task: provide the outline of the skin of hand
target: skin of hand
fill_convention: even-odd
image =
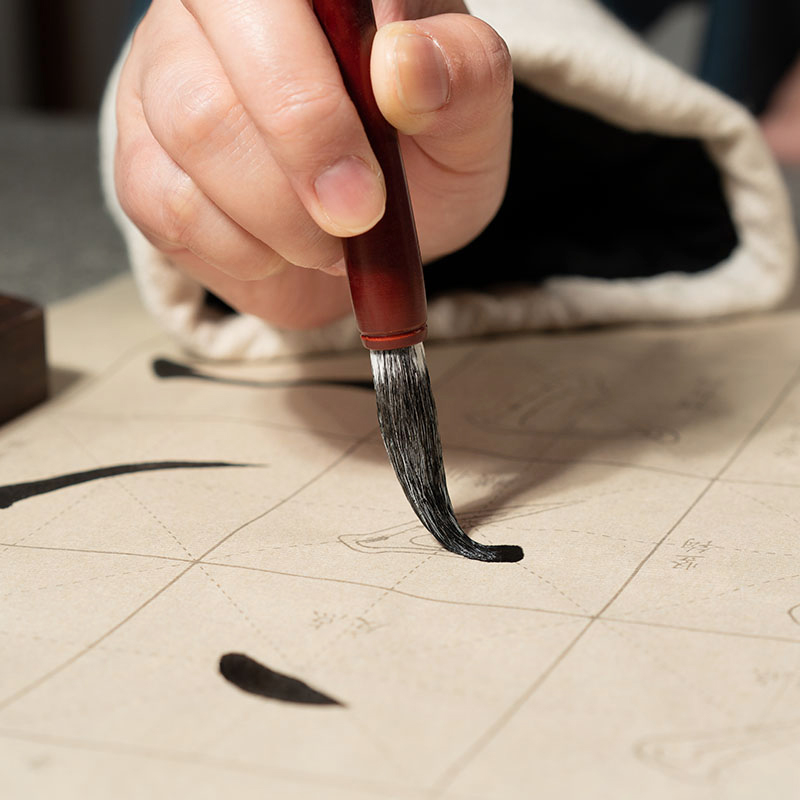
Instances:
[[[382,217],[386,194],[382,176],[309,0],[155,0],[136,30],[121,76],[117,99],[118,137],[115,154],[115,184],[122,208],[155,247],[167,255],[171,263],[236,308],[287,330],[321,326],[351,312],[340,238],[367,231]],[[512,73],[508,49],[493,28],[468,14],[461,0],[374,0],[378,29],[371,56],[372,87],[382,113],[399,132],[423,259],[429,261],[465,246],[489,223],[503,200],[510,158]]]
[[[790,165],[800,165],[800,57],[798,57],[777,87],[761,120],[762,131],[773,153],[780,162]]]

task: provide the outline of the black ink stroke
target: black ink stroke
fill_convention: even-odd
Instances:
[[[225,679],[245,692],[284,702],[300,704],[343,706],[341,702],[312,688],[300,680],[274,671],[245,655],[237,653],[229,653],[221,657],[219,664],[219,671]]]
[[[199,371],[188,365],[162,358],[153,359],[152,366],[153,371],[159,378],[189,378],[231,385],[255,388],[331,387],[336,388],[348,388],[373,391],[373,380],[322,378],[307,378],[265,381],[220,377]]]
[[[90,481],[126,474],[162,470],[256,466],[252,465],[223,462],[205,462],[163,461],[126,464],[105,467],[29,482],[0,486],[0,509],[7,508],[19,501]]]

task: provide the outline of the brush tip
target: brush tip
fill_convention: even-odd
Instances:
[[[524,552],[521,547],[513,545],[500,545],[492,546],[482,545],[469,539],[471,546],[464,548],[461,554],[471,559],[495,563],[515,563],[521,561],[524,557]],[[449,545],[448,549],[454,550],[455,549],[461,550],[455,542],[455,547]]]
[[[498,556],[497,560],[502,562],[511,563],[515,563],[524,559],[524,552],[521,547],[514,545],[503,545],[496,548]]]
[[[447,487],[435,408],[422,343],[411,347],[388,351],[372,350],[371,354],[379,422],[389,458],[408,500],[423,525],[449,551],[473,560],[511,563],[521,561],[525,554],[519,546],[482,544],[469,538],[456,519]]]

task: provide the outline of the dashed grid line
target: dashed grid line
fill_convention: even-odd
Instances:
[[[777,411],[800,380],[800,366],[794,371],[761,417],[711,479],[707,483],[664,535],[639,562],[636,567],[597,613],[591,616],[587,623],[556,657],[551,663],[498,717],[473,743],[470,747],[447,767],[431,787],[430,798],[440,797],[452,784],[471,761],[479,756],[532,697],[576,647],[597,621],[601,619],[639,574],[644,567],[673,533],[698,505],[720,478],[733,464],[739,456]]]
[[[616,619],[606,613],[673,532],[702,500],[714,484],[722,482],[751,483],[722,477],[757,433],[761,430],[783,401],[798,379],[799,369],[783,388],[770,407],[715,476],[709,478],[707,484],[666,534],[653,547],[599,612],[594,614],[562,612],[550,610],[519,607],[519,610],[536,611],[587,620],[586,624],[516,702],[489,728],[485,731],[476,744],[447,770],[437,781],[433,788],[433,796],[437,796],[449,786],[463,767],[489,743],[568,656],[598,619],[618,623],[684,630],[699,633],[752,638],[799,643],[793,639],[756,634],[710,630],[636,620]],[[35,549],[121,555],[165,560],[187,565],[183,570],[127,616],[79,652],[10,698],[0,703],[1,710],[40,686],[51,677],[69,666],[109,637],[196,566],[204,565],[234,569],[249,569],[278,574],[291,574],[278,571],[205,560],[238,532],[267,515],[305,490],[337,465],[375,433],[374,429],[355,442],[334,461],[296,490],[228,534],[197,558],[171,558],[157,555],[69,548],[41,547],[15,543],[1,546]],[[310,580],[328,580],[370,587],[387,593],[391,592],[433,602],[451,602],[457,605],[475,605],[503,608],[515,607],[441,600],[415,595],[397,588],[403,579],[390,587],[302,575],[293,575]],[[36,735],[21,732],[0,731],[0,735],[8,735],[12,738],[31,739]],[[695,474],[651,468],[655,471],[696,479],[702,477]],[[538,457],[530,460],[530,465],[550,461]],[[248,770],[250,765],[238,763],[231,768]],[[98,749],[97,743],[88,742],[83,745],[88,749]],[[148,753],[155,758],[171,757],[160,753]],[[575,461],[575,463],[603,463],[590,460]],[[474,353],[470,353],[463,361],[465,366]],[[557,434],[550,443],[559,439]],[[621,464],[617,466],[642,466]],[[502,454],[490,454],[503,458]]]
[[[369,437],[374,434],[371,430],[368,435],[354,442],[319,472],[288,495],[228,533],[196,559],[187,559],[186,567],[120,621],[84,647],[80,651],[53,668],[43,675],[20,688],[7,697],[0,701],[0,711],[4,710],[80,659],[95,648],[137,615],[197,565],[201,564],[207,556],[243,529],[263,518],[292,499],[325,475],[350,455]]]
[[[0,701],[0,712],[5,710],[74,664],[95,649],[151,604],[197,566],[204,571],[204,565],[226,567],[232,566],[225,564],[215,564],[205,559],[243,529],[257,522],[299,495],[335,468],[360,447],[375,436],[379,429],[374,425],[366,434],[351,440],[351,444],[332,461],[300,486],[257,515],[232,530],[195,558],[165,525],[155,517],[156,521],[177,543],[186,554],[187,558],[172,558],[135,554],[127,554],[135,557],[156,558],[186,565],[180,572],[110,628],[44,674],[24,685]],[[469,361],[473,354],[471,350],[453,367],[441,376],[439,382],[446,380],[463,364]],[[30,546],[25,549],[43,549],[55,551],[82,552],[80,548],[41,548]],[[115,369],[123,368],[126,359],[121,358],[115,364]],[[16,738],[26,738],[25,733],[21,737],[7,731],[0,734]],[[131,354],[139,353],[141,347],[132,348]],[[93,383],[100,381],[103,376],[98,376]],[[347,781],[348,785],[352,785],[353,781]],[[13,542],[8,548],[15,547]]]

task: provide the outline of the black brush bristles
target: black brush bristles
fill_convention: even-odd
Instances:
[[[517,562],[523,558],[523,550],[517,546],[490,546],[473,541],[462,530],[455,516],[447,487],[436,410],[422,343],[406,348],[370,351],[380,428],[388,456],[409,503],[424,526],[447,550],[471,559],[492,562]]]

